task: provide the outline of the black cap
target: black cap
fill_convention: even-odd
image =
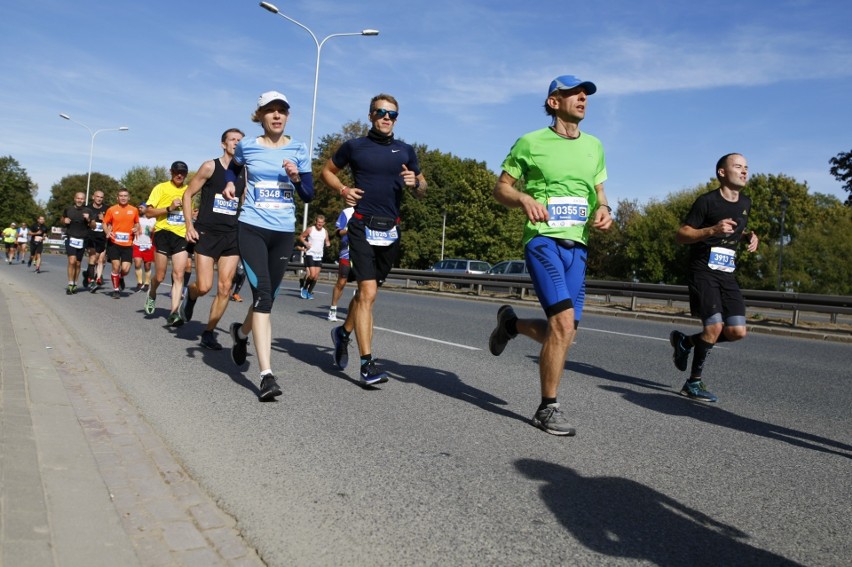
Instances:
[[[188,167],[186,163],[182,161],[176,161],[171,165],[170,170],[175,173],[188,173]]]

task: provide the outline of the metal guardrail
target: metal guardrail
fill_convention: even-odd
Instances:
[[[801,312],[825,313],[830,315],[831,322],[836,324],[838,314],[852,315],[852,296],[844,296],[794,293],[756,290],[742,290],[746,306],[792,312],[792,327],[798,326]],[[438,282],[438,289],[442,290],[444,285],[470,286],[478,296],[487,288],[517,290],[522,298],[534,289],[528,275],[515,275],[503,276],[497,275],[451,274],[426,271],[393,269],[389,278],[406,280],[405,287],[421,285],[417,282]],[[639,299],[654,299],[668,301],[689,302],[687,286],[679,285],[653,284],[600,280],[586,280],[586,295],[597,295],[626,297],[631,299],[630,310],[637,310]]]

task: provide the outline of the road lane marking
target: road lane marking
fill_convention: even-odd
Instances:
[[[482,349],[465,345],[450,342],[423,336],[403,332],[379,327],[374,327],[374,329],[410,337],[424,340],[465,349],[477,351]]]
[[[623,336],[637,338],[648,339],[662,341],[669,343],[669,338],[663,338],[645,335],[641,335],[626,333],[597,329],[586,327],[582,327],[582,330],[587,331],[592,331]],[[714,348],[721,349],[726,349],[729,347],[724,347],[716,345]]]

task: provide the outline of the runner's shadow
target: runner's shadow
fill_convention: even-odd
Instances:
[[[251,367],[250,361],[241,367],[236,367],[230,357],[231,339],[229,333],[217,327],[217,337],[223,348],[218,351],[205,348],[199,345],[201,331],[206,328],[205,324],[189,322],[177,328],[176,337],[188,340],[194,340],[194,344],[186,347],[186,357],[194,359],[201,358],[201,362],[218,373],[227,375],[235,384],[243,387],[252,392],[255,396],[259,396],[260,391],[259,386],[246,377],[246,371]],[[249,361],[253,353],[249,352]]]
[[[464,383],[457,374],[439,369],[426,367],[418,365],[406,365],[382,359],[380,363],[383,370],[387,371],[394,379],[404,383],[409,383],[417,385],[448,397],[454,398],[503,417],[518,420],[528,424],[530,419],[501,407],[507,405],[506,401],[489,393]]]
[[[446,396],[455,398],[496,414],[529,423],[529,419],[503,408],[507,402],[488,393],[468,385],[461,381],[456,374],[438,369],[420,366],[406,365],[382,359],[379,366],[390,375],[391,379],[406,383],[415,384]],[[349,366],[345,372],[333,366],[333,349],[329,346],[299,343],[287,338],[275,338],[273,342],[273,350],[284,352],[306,364],[322,369],[332,375],[350,382],[368,391],[381,391],[381,386],[366,386],[350,376],[349,372],[356,373],[358,361],[357,349],[351,349]]]
[[[606,556],[632,559],[664,567],[738,565],[788,567],[801,565],[783,557],[747,544],[749,535],[733,526],[722,523],[697,510],[692,509],[672,498],[649,487],[628,479],[615,477],[585,477],[568,467],[534,459],[520,459],[514,463],[516,468],[529,479],[540,482],[539,496],[555,517],[577,540],[589,549]]]
[[[620,394],[625,400],[639,406],[667,415],[688,417],[711,424],[787,443],[803,448],[833,454],[852,459],[852,446],[834,440],[737,415],[717,406],[689,400],[669,394],[646,393],[638,392],[616,386],[598,386],[603,390]]]

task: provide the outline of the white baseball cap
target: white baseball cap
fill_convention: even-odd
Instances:
[[[277,91],[268,91],[261,94],[258,100],[257,107],[259,109],[275,101],[280,101],[284,103],[289,110],[290,107],[289,102],[284,94]]]

